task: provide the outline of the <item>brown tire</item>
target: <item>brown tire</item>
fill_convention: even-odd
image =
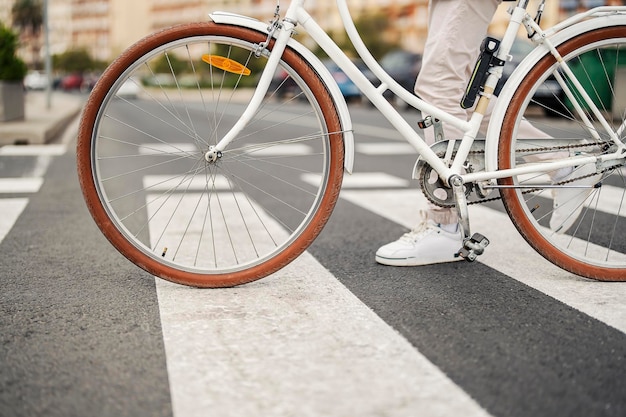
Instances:
[[[501,193],[506,210],[521,235],[540,254],[554,264],[577,275],[603,281],[626,281],[626,192],[626,182],[622,173],[623,162],[598,168],[595,164],[581,165],[565,176],[555,172],[545,175],[544,179],[529,175],[503,179],[498,182],[506,186],[555,182],[557,188],[502,189]],[[514,168],[533,161],[559,159],[576,153],[598,156],[616,151],[610,144],[609,136],[587,105],[582,104],[584,117],[577,112],[574,102],[582,103],[581,94],[557,64],[554,57],[548,53],[524,77],[511,100],[503,122],[499,142],[498,164],[500,169]],[[624,108],[611,108],[616,87],[617,71],[624,63],[619,56],[626,53],[626,26],[617,26],[597,29],[576,36],[558,46],[558,50],[615,132],[624,121]],[[562,139],[557,149],[544,150],[541,142],[518,134],[522,118],[552,137]],[[563,192],[570,186],[571,202],[554,205],[554,193]],[[557,77],[563,77],[576,98],[569,97],[557,82]],[[521,150],[523,138],[532,150]],[[584,118],[591,120],[593,128],[585,127]]]
[[[253,49],[268,36],[250,29],[207,22],[181,25],[148,36],[128,49],[106,70],[93,90],[83,112],[78,135],[77,158],[79,179],[87,206],[98,227],[117,250],[139,267],[165,280],[196,287],[227,287],[254,281],[277,271],[292,261],[310,245],[324,227],[336,203],[343,178],[344,151],[341,125],[334,102],[314,68],[291,48],[285,51],[275,78],[284,77],[272,84],[259,112],[216,161],[207,161],[206,153],[237,121],[267,60],[267,52],[256,58]],[[252,71],[248,77],[233,72],[231,64],[243,65]]]

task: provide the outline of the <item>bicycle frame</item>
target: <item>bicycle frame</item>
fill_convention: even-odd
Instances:
[[[502,42],[485,42],[478,81],[463,106],[469,108],[478,97],[474,113],[444,111],[405,90],[387,74],[366,49],[353,24],[345,0],[336,0],[343,23],[359,54],[379,80],[368,79],[303,8],[306,0],[293,0],[286,11],[268,23],[232,13],[212,12],[212,22],[190,22],[150,34],[129,47],[104,71],[85,105],[77,137],[77,174],[88,209],[102,233],[128,259],[151,274],[181,284],[204,287],[226,287],[250,282],[278,271],[306,250],[326,225],[339,198],[344,174],[351,171],[355,150],[350,108],[326,64],[293,36],[296,27],[315,40],[418,153],[414,173],[426,198],[439,206],[456,210],[459,241],[446,254],[473,261],[490,242],[482,233],[470,233],[469,205],[501,199],[513,226],[536,251],[562,269],[591,279],[626,282],[626,250],[621,236],[626,228],[625,181],[626,147],[617,140],[626,132],[623,115],[626,71],[623,58],[626,47],[626,7],[597,8],[559,24],[555,29],[542,30],[526,10],[529,0],[518,0],[511,9],[511,20]],[[537,45],[508,76],[490,116],[486,139],[477,134],[506,62],[514,39],[523,27]],[[436,120],[432,128],[440,141],[428,146],[418,125],[384,98],[389,91],[428,116],[462,132],[456,137],[444,138]],[[138,97],[128,98],[121,87],[129,80],[141,88]],[[163,59],[167,62],[173,84],[159,81]],[[539,106],[560,119],[552,124]],[[180,58],[185,65],[172,65],[172,57]],[[504,188],[490,196],[491,188]]]
[[[388,75],[371,54],[360,37],[349,12],[346,0],[336,0],[343,25],[359,56],[382,83],[376,88],[317,23],[304,7],[305,0],[293,0],[288,7],[282,21],[275,20],[269,30],[276,40],[270,55],[266,69],[262,75],[248,107],[238,122],[206,156],[206,160],[212,160],[219,152],[223,151],[255,114],[268,89],[272,76],[296,26],[302,26],[308,34],[346,74],[363,94],[416,150],[420,157],[434,169],[444,181],[451,185],[451,178],[461,178],[463,183],[482,181],[491,181],[516,175],[551,171],[566,167],[599,162],[617,158],[617,153],[598,157],[571,157],[559,161],[543,162],[507,170],[498,170],[496,164],[497,136],[487,134],[485,171],[463,174],[463,165],[478,134],[480,126],[496,85],[502,74],[502,67],[492,68],[474,111],[469,121],[460,119],[424,101],[407,91]],[[464,132],[459,149],[450,164],[440,158],[409,123],[402,117],[382,94],[388,90],[392,92],[413,107]],[[613,11],[626,11],[626,7],[601,7],[568,19],[549,31],[543,31],[526,12],[530,0],[518,0],[517,5],[512,8],[510,21],[497,54],[498,58],[508,60],[511,47],[521,26],[525,26],[529,33],[535,33],[534,40],[548,50],[559,60],[560,56],[549,37],[596,13],[609,13]],[[600,121],[620,150],[624,147],[592,101],[587,97],[593,112]],[[564,65],[566,74],[570,70]]]

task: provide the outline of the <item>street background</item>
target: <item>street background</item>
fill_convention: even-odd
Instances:
[[[87,212],[76,178],[75,159],[76,117],[46,145],[15,145],[5,142],[0,148],[0,277],[0,416],[434,416],[622,416],[626,414],[626,285],[595,282],[560,271],[531,250],[519,236],[498,203],[471,207],[472,228],[490,238],[491,244],[477,262],[409,268],[384,267],[375,263],[373,254],[380,245],[395,239],[417,221],[415,209],[419,196],[416,183],[408,180],[416,159],[374,110],[361,104],[351,108],[355,126],[357,151],[354,175],[345,177],[341,198],[329,223],[310,249],[287,268],[263,280],[232,289],[202,290],[178,286],[150,276],[120,256],[101,235]],[[54,93],[55,111],[80,110],[85,95]],[[376,152],[381,143],[391,144],[392,154],[382,156]],[[41,103],[41,93],[30,93],[30,103]]]

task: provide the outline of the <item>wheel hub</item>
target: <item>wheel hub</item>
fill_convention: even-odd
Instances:
[[[205,160],[210,163],[214,163],[218,161],[222,156],[222,152],[216,149],[215,147],[211,146],[207,152],[205,154]]]

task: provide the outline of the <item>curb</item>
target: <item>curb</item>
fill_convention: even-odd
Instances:
[[[50,110],[46,107],[45,93],[35,92],[28,92],[26,97],[25,120],[0,123],[0,146],[7,145],[47,144],[63,131],[68,124],[79,114],[82,108],[83,97],[53,94]]]

